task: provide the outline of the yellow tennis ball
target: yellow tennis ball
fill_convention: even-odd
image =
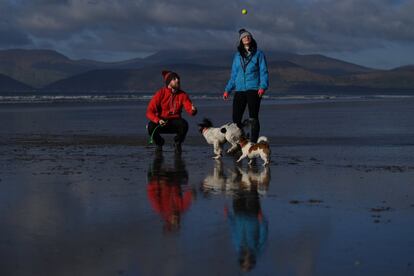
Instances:
[[[241,11],[243,15],[247,14],[247,10],[246,9],[242,9],[242,11]]]

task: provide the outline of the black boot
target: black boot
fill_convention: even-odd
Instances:
[[[260,124],[258,119],[252,118],[250,119],[251,127],[251,136],[250,138],[251,142],[256,143],[258,139],[260,130]]]

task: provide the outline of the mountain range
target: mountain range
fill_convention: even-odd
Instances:
[[[73,60],[53,50],[15,50],[0,50],[0,92],[7,93],[31,92],[36,93],[98,93],[109,92],[153,92],[163,85],[161,71],[166,69],[178,72],[181,78],[183,89],[196,93],[217,93],[222,91],[230,75],[230,68],[234,52],[223,50],[173,50],[161,51],[147,57],[109,63],[90,60]],[[320,55],[302,55],[284,52],[266,51],[269,73],[271,91],[291,93],[345,93],[414,94],[414,65],[409,65],[389,70],[381,70],[365,67]]]

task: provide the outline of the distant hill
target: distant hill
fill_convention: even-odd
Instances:
[[[44,88],[45,91],[54,92],[111,92],[153,92],[163,86],[163,81],[161,72],[166,66],[150,66],[142,69],[109,69],[95,70],[52,83]],[[229,73],[227,68],[195,65],[189,64],[177,64],[167,67],[171,70],[178,72],[182,81],[182,89],[200,92],[221,92],[227,79]]]
[[[271,90],[280,92],[311,93],[333,93],[337,92],[346,93],[362,92],[373,93],[377,90],[383,93],[387,90],[414,94],[413,72],[388,72],[376,71],[362,74],[334,76],[317,73],[290,62],[272,62],[268,64]],[[108,92],[153,92],[160,88],[163,84],[161,72],[166,66],[149,66],[141,69],[111,69],[95,70],[52,83],[44,88],[45,91],[70,93],[79,92],[97,93]],[[230,76],[230,67],[206,66],[187,64],[172,64],[167,67],[179,73],[182,81],[182,88],[193,93],[214,93],[221,94]]]
[[[315,85],[328,85],[333,84],[334,80],[333,76],[321,74],[305,68],[297,64],[293,63],[289,61],[275,61],[268,63],[269,78],[271,82],[272,87],[277,87],[280,89],[288,89],[293,86],[302,84],[306,84],[311,83]]]
[[[291,62],[299,65],[307,69],[317,73],[324,74],[332,76],[336,76],[353,74],[360,73],[367,73],[373,71],[373,69],[361,66],[354,64],[331,58],[321,55],[294,55],[287,60]]]
[[[0,50],[0,73],[4,74],[10,77],[34,87],[41,88],[59,80],[63,79],[92,70],[103,69],[138,69],[150,66],[166,66],[177,64],[189,64],[211,66],[230,67],[235,52],[231,50],[167,50],[158,52],[145,58],[138,58],[117,62],[108,63],[89,60],[73,60],[55,51],[49,50],[30,50],[16,49],[14,50]],[[290,61],[314,72],[332,75],[350,74],[355,73],[368,72],[370,69],[319,55],[300,55],[282,52],[269,51],[265,53],[269,62],[282,61]]]
[[[69,93],[92,92],[149,92],[154,91],[163,85],[161,71],[165,69],[177,71],[181,76],[183,89],[196,92],[202,92],[221,93],[230,75],[231,65],[234,54],[233,50],[173,50],[161,51],[145,58],[139,58],[117,62],[108,63],[89,60],[72,60],[54,51],[46,50],[2,50],[0,54],[0,74],[6,75],[31,87],[35,87],[40,91]],[[326,93],[326,91],[350,93],[357,91],[381,91],[381,93],[394,93],[398,91],[414,94],[414,65],[409,65],[389,70],[378,70],[357,65],[321,55],[302,55],[284,52],[266,51],[268,65],[270,77],[270,90],[300,93]]]
[[[404,66],[396,68],[390,71],[413,71],[414,71],[414,65],[406,65],[408,66]]]
[[[66,78],[70,76],[88,71],[104,65],[98,62],[84,61],[74,61],[55,51],[49,50],[0,50],[0,73],[7,75],[19,81],[35,87],[40,88],[48,84],[57,80]]]
[[[334,76],[360,73],[371,72],[373,69],[346,62],[321,55],[302,55],[277,51],[265,51],[266,58],[268,63],[287,62],[298,65],[308,70],[318,73]],[[140,61],[146,65],[157,64],[161,65],[180,64],[193,64],[211,66],[215,66],[230,67],[234,56],[235,52],[231,50],[163,50]]]
[[[152,55],[147,57],[143,60],[146,65],[161,65],[186,64],[194,64],[208,66],[215,66],[230,67],[233,58],[234,52],[227,50],[164,50],[156,53]]]
[[[2,74],[0,74],[0,93],[6,93],[21,92],[25,92],[32,91],[35,90],[31,87],[25,84],[15,80],[9,77]]]
[[[414,95],[414,70],[409,70],[408,67],[404,69],[392,70],[388,71],[382,70],[375,71],[363,74],[359,74],[338,78],[336,81],[337,84],[342,85],[354,85],[362,87],[384,89],[391,89],[412,90]]]

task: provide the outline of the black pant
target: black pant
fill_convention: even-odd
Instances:
[[[247,105],[248,106],[250,122],[251,126],[251,141],[256,143],[259,136],[260,128],[259,118],[258,116],[260,107],[261,97],[258,96],[258,92],[255,90],[236,92],[234,96],[233,105],[233,122],[237,124],[240,129],[243,129],[242,120],[244,111],[245,111]]]
[[[177,134],[174,138],[175,143],[181,144],[185,139],[186,135],[188,131],[188,122],[185,120],[181,118],[177,119],[172,119],[168,120],[166,125],[157,127],[159,125],[151,121],[148,124],[148,132],[150,136],[153,135],[153,140],[156,145],[161,146],[163,145],[165,141],[161,136],[160,134],[164,133],[167,134]]]

